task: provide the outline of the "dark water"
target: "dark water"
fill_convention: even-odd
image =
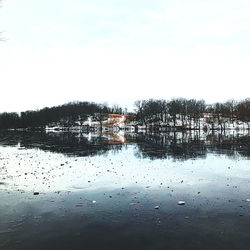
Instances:
[[[221,134],[187,133],[151,134],[75,134],[69,133],[57,134],[18,132],[0,132],[0,250],[21,249],[94,249],[116,250],[121,249],[153,249],[219,249],[250,249],[250,137],[248,133],[233,132]],[[185,201],[185,205],[178,205],[178,201]]]

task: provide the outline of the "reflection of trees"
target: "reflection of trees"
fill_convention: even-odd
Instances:
[[[47,151],[62,153],[70,155],[83,156],[95,155],[100,154],[104,154],[111,150],[117,152],[127,145],[125,143],[136,143],[137,147],[136,156],[154,159],[174,158],[180,160],[185,160],[193,158],[205,158],[206,154],[210,152],[220,154],[225,154],[233,157],[239,154],[246,157],[250,157],[250,135],[241,136],[235,135],[218,134],[200,135],[199,132],[186,133],[174,132],[170,133],[140,134],[132,133],[123,135],[101,134],[87,135],[89,134],[57,133],[27,132],[1,131],[0,136],[0,145],[16,146],[19,142],[21,146],[28,148],[36,148]]]
[[[19,142],[21,147],[30,148],[37,148],[45,151],[49,151],[53,152],[62,153],[69,155],[83,156],[87,156],[99,154],[103,154],[111,150],[119,150],[122,148],[122,144],[109,144],[107,138],[100,135],[92,137],[89,139],[83,136],[78,135],[71,133],[59,133],[61,134],[53,133],[49,134],[36,132],[37,133],[31,132],[10,132],[6,133],[1,134],[0,144],[5,145],[17,145]]]
[[[161,134],[155,135],[150,134],[138,136],[136,141],[138,146],[138,151],[137,156],[148,157],[152,159],[158,159],[156,158],[162,159],[172,157],[176,159],[184,160],[186,159],[200,157],[206,157],[206,149],[204,141],[200,140],[198,136],[189,137],[185,134],[179,133],[171,133],[162,135]]]
[[[230,136],[222,135],[220,133],[220,135],[212,137],[211,139],[211,135],[209,140],[213,142],[208,146],[210,152],[225,154],[229,156],[235,156],[239,154],[246,157],[250,157],[250,136],[240,136],[234,135]]]
[[[207,153],[210,152],[220,154],[225,154],[229,156],[235,156],[239,154],[243,156],[250,157],[250,136],[240,136],[220,134],[213,134],[201,137],[199,133],[194,134],[182,133],[177,133],[156,134],[152,134],[138,135],[136,140],[138,147],[138,152],[135,154],[139,157],[143,157],[153,159],[157,159],[172,158],[180,160],[185,160],[193,158],[205,158]]]

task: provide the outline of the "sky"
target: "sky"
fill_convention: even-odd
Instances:
[[[92,101],[100,103],[118,104],[132,111],[134,100],[154,98],[159,99],[169,99],[177,97],[204,99],[209,103],[231,99],[241,100],[250,96],[250,0],[104,0],[3,0],[0,12],[0,28],[3,40],[0,44],[0,112],[25,111],[58,105],[71,101]]]

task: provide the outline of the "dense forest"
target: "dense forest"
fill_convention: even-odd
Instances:
[[[124,112],[121,108],[115,105],[111,108],[106,105],[102,104],[98,104],[93,102],[71,102],[66,104],[49,108],[47,107],[39,110],[22,112],[19,114],[14,112],[10,113],[5,112],[0,114],[0,128],[3,129],[28,128],[42,128],[51,123],[55,122],[59,122],[65,126],[71,126],[76,121],[85,121],[90,115],[95,117],[96,120],[101,120],[105,114],[112,113],[118,114]]]
[[[181,98],[177,98],[168,101],[160,99],[161,100],[152,99],[135,101],[134,105],[135,109],[133,113],[129,113],[134,115],[136,121],[141,124],[148,124],[154,122],[167,122],[171,120],[175,126],[177,119],[181,119],[183,123],[188,120],[198,121],[205,114],[209,114],[220,122],[224,118],[246,122],[250,122],[250,99],[246,99],[242,101],[238,101],[232,100],[222,103],[206,104],[204,100],[187,99]],[[33,128],[43,128],[49,124],[59,122],[65,126],[72,126],[76,121],[83,122],[87,120],[90,115],[96,120],[101,122],[104,119],[106,114],[125,114],[127,113],[126,109],[123,109],[117,105],[110,107],[104,104],[99,104],[92,102],[71,102],[63,105],[47,108],[49,107],[34,111],[27,111],[19,113],[0,113],[0,129]]]
[[[203,117],[205,114],[209,114],[220,122],[224,118],[228,118],[231,120],[237,120],[246,122],[250,122],[250,99],[246,99],[241,101],[230,100],[224,103],[206,104],[204,100],[187,99],[181,98],[177,98],[169,101],[163,100],[157,100],[151,99],[147,100],[137,101],[135,103],[136,110],[135,111],[137,120],[144,124],[147,123],[161,121],[166,123],[169,118],[175,125],[177,118],[181,119],[183,123],[187,120],[191,120],[196,121]]]

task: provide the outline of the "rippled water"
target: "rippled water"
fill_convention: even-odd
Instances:
[[[122,249],[249,249],[250,233],[250,137],[248,132],[244,133],[233,132],[221,134],[187,133],[147,134],[85,134],[57,133],[0,132],[0,249],[105,249],[109,250]],[[178,201],[184,201],[186,205],[178,205]]]

